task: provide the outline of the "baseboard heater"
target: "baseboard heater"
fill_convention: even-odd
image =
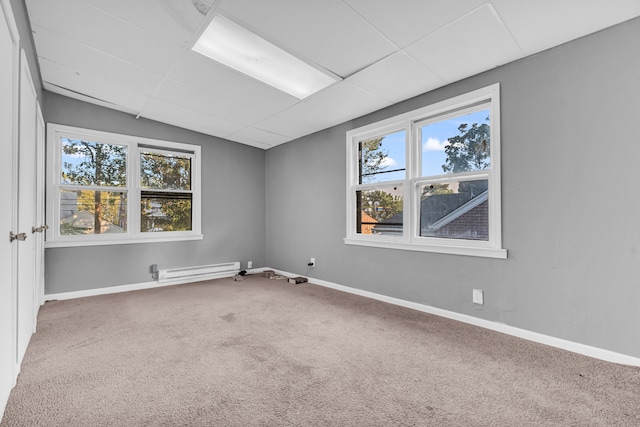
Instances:
[[[226,263],[198,266],[159,270],[158,273],[158,282],[178,281],[182,281],[186,282],[191,281],[205,280],[224,277],[230,277],[239,273],[240,269],[240,261]]]

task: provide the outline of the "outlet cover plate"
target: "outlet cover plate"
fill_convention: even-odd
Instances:
[[[483,290],[479,289],[473,289],[473,303],[481,305],[484,304],[483,297]]]

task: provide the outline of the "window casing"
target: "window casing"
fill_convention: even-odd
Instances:
[[[200,146],[129,136],[53,124],[48,124],[48,139],[47,222],[50,226],[46,236],[46,247],[79,246],[202,239],[200,205]]]
[[[506,258],[507,252],[501,245],[500,146],[500,124],[499,83],[463,95],[347,132],[347,244],[498,258]]]

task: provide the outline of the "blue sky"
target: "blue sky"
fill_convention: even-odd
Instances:
[[[442,167],[446,162],[446,155],[444,150],[449,138],[459,134],[458,128],[461,123],[484,123],[489,114],[489,109],[426,125],[422,129],[422,176],[440,175],[444,173]],[[404,132],[398,132],[386,136],[383,140],[381,149],[388,150],[388,156],[385,162],[388,170],[404,168],[406,164],[405,159]],[[386,181],[390,180],[405,179],[404,172],[385,174],[379,177]]]
[[[73,182],[64,179],[64,175],[77,168],[84,162],[91,164],[91,158],[81,151],[70,154],[64,153],[64,147],[78,142],[79,140],[63,137],[61,138],[62,146],[61,169],[62,175],[61,179],[63,184],[78,184],[77,182]],[[111,158],[108,160],[112,161],[120,157],[126,157],[126,147],[115,144],[107,144],[96,142],[82,141],[94,148],[101,143],[101,145],[125,148],[124,153],[111,153]],[[126,182],[121,182],[112,179],[111,182],[107,182],[100,184],[96,183],[92,183],[92,185],[126,186]],[[95,176],[95,166],[85,166],[84,171]],[[70,167],[66,167],[67,163]]]

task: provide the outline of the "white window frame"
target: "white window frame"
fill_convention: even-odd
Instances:
[[[201,146],[139,137],[49,123],[47,127],[48,142],[47,147],[47,223],[50,227],[46,234],[45,248],[161,242],[200,240],[204,237],[201,232]],[[104,234],[60,235],[60,189],[67,186],[61,183],[62,154],[61,139],[64,137],[102,143],[127,146],[127,186],[121,188],[127,192],[127,231],[123,233]],[[145,150],[191,157],[192,229],[187,231],[140,232],[140,204],[142,188],[140,184],[140,153]],[[83,186],[82,189],[108,191],[110,187]]]
[[[347,234],[343,241],[347,244],[394,249],[497,258],[507,259],[507,250],[502,248],[501,219],[500,133],[500,87],[498,83],[409,112],[358,128],[348,131],[346,135],[347,147],[347,198],[346,202],[347,218]],[[468,109],[473,109],[481,103],[483,109],[489,108],[491,120],[490,137],[491,169],[426,177],[420,177],[422,148],[419,136],[419,128],[426,124],[462,114]],[[420,185],[462,179],[466,180],[488,179],[489,191],[489,237],[487,241],[429,237],[421,237],[419,231]],[[405,129],[406,139],[406,175],[404,180],[363,184],[358,184],[359,171],[358,166],[358,145],[360,141]],[[403,235],[369,235],[356,232],[356,191],[388,187],[401,184],[403,188]]]

